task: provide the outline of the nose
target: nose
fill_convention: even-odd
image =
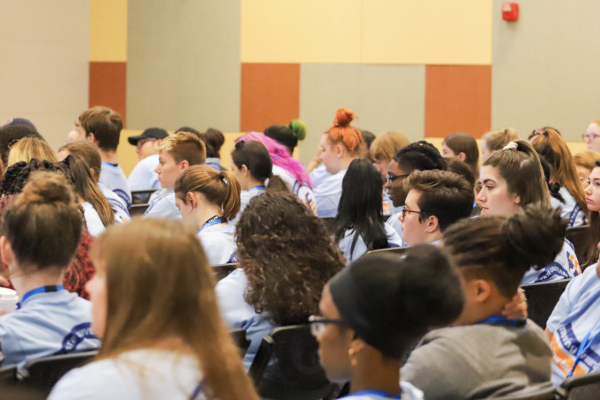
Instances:
[[[592,193],[592,191],[591,184],[590,184],[585,188],[584,193],[587,195],[591,195]]]
[[[398,217],[398,220],[402,222],[404,222],[404,214],[401,212]]]
[[[484,189],[482,188],[476,198],[476,202],[478,203],[483,202],[487,201],[486,200],[484,193]]]

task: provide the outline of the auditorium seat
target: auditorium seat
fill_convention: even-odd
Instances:
[[[388,253],[396,255],[401,255],[407,251],[410,247],[392,247],[390,248],[374,250],[369,251],[367,254],[371,254]]]
[[[238,268],[238,263],[226,263],[228,264],[223,264],[212,266],[213,271],[217,280],[218,281],[219,281],[227,276],[237,268]]]
[[[229,332],[231,333],[234,342],[240,351],[240,355],[243,359],[251,343],[251,341],[247,338],[245,329],[236,329]]]
[[[155,192],[156,192],[156,189],[150,189],[152,190],[147,190],[131,191],[132,197],[132,204],[145,204],[149,203],[149,199],[151,195]]]
[[[143,214],[145,213],[149,206],[149,204],[133,204],[129,209],[129,213],[131,217],[144,215]]]
[[[545,328],[547,321],[555,307],[560,297],[571,279],[563,279],[565,280],[547,282],[535,283],[521,286],[525,292],[527,299],[529,318],[542,328]]]
[[[513,394],[507,396],[501,397],[494,397],[494,399],[499,400],[555,400],[555,392],[554,388],[550,382],[546,384],[538,385],[532,388],[527,388],[523,390]]]
[[[560,400],[583,400],[600,399],[600,372],[596,372],[580,376],[568,378],[564,381],[562,385],[556,389],[556,394],[555,399]]]
[[[587,253],[591,245],[591,229],[589,225],[567,228],[566,233],[566,237],[574,246],[577,257],[580,265],[584,265],[587,259]]]

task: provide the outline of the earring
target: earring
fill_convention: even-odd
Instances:
[[[357,361],[355,357],[354,356],[354,351],[353,349],[349,349],[348,353],[352,367],[356,367],[357,363]]]

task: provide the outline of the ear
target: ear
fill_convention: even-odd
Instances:
[[[343,154],[344,149],[343,148],[340,144],[337,144],[335,147],[335,152],[338,158],[341,158]]]
[[[188,161],[187,160],[183,160],[180,164],[179,167],[180,165],[180,170],[183,170],[187,169],[190,165]]]
[[[358,354],[366,348],[366,347],[365,343],[361,340],[356,338],[355,337],[350,344],[350,352],[356,354]]]
[[[198,202],[193,192],[187,192],[186,197],[187,201],[191,204],[192,208],[196,208]]]
[[[466,158],[466,156],[464,152],[461,152],[457,154],[457,157],[460,161],[465,162]]]
[[[439,229],[439,221],[437,217],[435,216],[429,216],[425,222],[427,224],[426,228],[426,232],[428,233],[432,233]]]
[[[90,168],[90,173],[93,179],[95,176],[95,170]]]
[[[245,164],[239,169],[244,175],[244,176],[248,176],[249,174],[249,170]]]
[[[9,265],[13,264],[15,259],[14,254],[11,247],[9,242],[6,236],[2,236],[1,238],[0,236],[0,251],[1,259],[4,264]]]
[[[90,132],[86,137],[88,140],[94,143],[96,143],[96,141],[94,133]]]
[[[158,151],[158,149],[162,143],[162,139],[158,139],[154,142],[154,146]]]
[[[470,282],[475,292],[474,299],[477,303],[484,303],[491,296],[493,288],[489,281],[479,279]]]
[[[521,197],[517,195],[515,198],[515,204],[520,205],[521,203]]]

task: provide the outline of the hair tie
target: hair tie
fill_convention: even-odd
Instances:
[[[518,150],[518,146],[517,142],[513,141],[512,141],[503,148],[506,150]]]

